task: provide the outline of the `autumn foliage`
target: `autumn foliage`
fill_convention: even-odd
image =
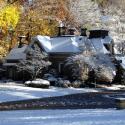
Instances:
[[[24,13],[22,13],[22,17],[18,24],[17,32],[20,34],[25,34],[29,33],[32,36],[37,34],[46,35],[52,36],[57,34],[57,26],[59,26],[59,22],[62,21],[68,24],[74,21],[68,9],[68,0],[60,0],[62,1],[56,0],[37,0],[33,2],[33,5],[27,6],[25,6],[24,11]]]
[[[3,1],[0,1],[1,2],[0,13],[0,57],[1,59],[4,55],[5,57],[11,45],[10,46],[10,41],[12,44],[12,38],[10,38],[14,35],[14,31],[16,27],[19,20],[20,14],[18,7],[18,6],[13,5],[9,5]]]
[[[6,30],[10,28],[11,26],[14,30],[18,22],[19,18],[19,14],[18,9],[14,6],[7,6],[3,8],[0,12],[0,28],[2,28],[2,31],[5,32],[6,32]]]
[[[70,6],[69,0],[33,0],[35,1],[29,3],[28,0],[8,0],[11,2],[5,2],[4,0],[0,0],[0,48],[0,57],[5,56],[6,56],[7,51],[9,50],[17,44],[18,40],[18,36],[23,35],[28,35],[30,39],[33,36],[40,34],[41,35],[47,35],[52,36],[57,34],[57,27],[59,26],[59,22],[62,21],[68,26],[73,24],[74,23],[74,19],[72,15],[69,10],[69,4]]]

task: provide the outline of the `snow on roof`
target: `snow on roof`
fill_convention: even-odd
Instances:
[[[106,44],[110,44],[111,43],[113,39],[109,36],[107,36],[103,39],[103,43]]]
[[[85,46],[85,42],[89,42],[90,40],[91,45],[89,46],[92,46],[97,53],[103,53],[105,54],[110,52],[105,48],[103,44],[106,43],[110,43],[112,39],[108,36],[104,38],[97,38],[87,39],[87,37],[81,36],[65,36],[57,37],[41,36],[39,35],[35,37],[32,40],[32,42],[36,42],[35,41],[39,42],[40,46],[48,53],[79,53],[84,50],[80,48]],[[18,60],[25,59],[26,57],[26,53],[25,53],[28,47],[28,45],[24,45],[24,46],[20,48],[16,47],[11,50],[9,54],[6,58],[6,60]],[[30,45],[29,46],[30,48]]]
[[[34,39],[33,37],[33,42],[35,40],[39,41],[41,45],[44,49],[47,53],[48,52],[51,51],[52,47],[50,40],[50,37],[48,36],[41,36],[40,35],[36,36]]]
[[[83,37],[79,36],[69,36],[55,37],[51,38],[47,36],[42,36],[38,35],[36,38],[40,43],[42,47],[43,45],[44,50],[48,53],[76,53],[80,52],[79,44],[82,42],[83,42]]]
[[[53,37],[51,38],[47,36],[41,36],[39,35],[35,37],[35,40],[39,41],[39,42],[44,49],[47,53],[77,53],[81,52],[80,46],[82,45],[84,46],[86,40],[85,37],[81,36],[69,36]],[[109,36],[104,37],[106,38],[95,38],[89,39],[91,42],[91,46],[93,46],[95,50],[99,53],[100,51],[100,53],[104,53],[105,54],[110,52],[104,47],[104,44],[109,44],[113,41],[112,40]]]
[[[17,60],[24,59],[26,58],[25,50],[27,49],[27,45],[24,45],[24,46],[20,48],[16,47],[12,49],[6,58],[7,60],[12,59],[12,60],[16,60],[19,59]]]
[[[17,64],[15,63],[7,63],[9,62],[5,63],[4,62],[3,66],[13,66]]]
[[[104,44],[104,39],[98,38],[92,38],[94,39],[90,39],[92,45],[97,53],[104,53],[105,54],[110,52],[104,47],[103,42]]]

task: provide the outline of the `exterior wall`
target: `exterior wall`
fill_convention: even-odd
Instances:
[[[25,72],[19,72],[21,73],[17,72],[17,71],[15,67],[13,66],[9,67],[7,67],[6,72],[6,74],[5,74],[8,79],[17,80],[24,81],[30,79],[30,76]]]
[[[59,74],[63,74],[63,72],[64,64],[67,58],[73,55],[73,53],[58,53],[60,54],[55,53],[51,53],[50,55],[49,53],[49,61],[52,62],[51,68],[52,68],[56,69]],[[6,66],[6,77],[9,79],[18,80],[22,80],[22,81],[30,79],[30,75],[29,77],[28,74],[24,72],[20,73],[18,73],[15,67],[15,64],[11,65],[13,66]]]
[[[65,60],[73,54],[66,54],[62,53],[64,54],[51,54],[49,55],[49,59],[52,63],[52,67],[56,69],[59,73],[62,73],[63,68]]]
[[[13,67],[6,67],[6,77],[9,79],[14,79],[15,80],[16,75],[15,68]]]

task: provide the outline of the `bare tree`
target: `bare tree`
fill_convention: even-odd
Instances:
[[[22,60],[16,65],[18,72],[23,72],[21,71],[28,72],[30,74],[32,79],[36,79],[34,78],[38,77],[39,74],[43,72],[42,71],[43,69],[48,67],[48,66],[52,64],[48,61],[48,59],[47,54],[41,51],[37,44],[35,46],[35,43],[32,47],[28,48],[27,57],[27,59],[26,60]]]
[[[123,41],[121,42],[116,44],[116,48],[120,53],[124,55],[125,53],[125,41]]]

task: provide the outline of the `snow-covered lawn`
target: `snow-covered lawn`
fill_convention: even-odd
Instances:
[[[96,110],[87,110],[83,109],[85,110],[32,110],[14,111],[6,111],[0,112],[0,125],[125,125],[125,110],[117,110],[113,109],[101,110],[94,109]]]
[[[46,89],[34,88],[22,86],[18,84],[0,84],[0,102],[13,101],[19,100],[32,99],[47,97],[60,96],[65,95],[78,93],[93,92],[97,92],[98,90],[94,89],[90,89],[84,88],[86,89],[81,88],[83,89],[67,88],[62,88],[50,87],[50,89]]]
[[[113,85],[109,87],[105,86],[104,88],[108,90],[119,90],[124,89],[125,91],[125,85]]]

